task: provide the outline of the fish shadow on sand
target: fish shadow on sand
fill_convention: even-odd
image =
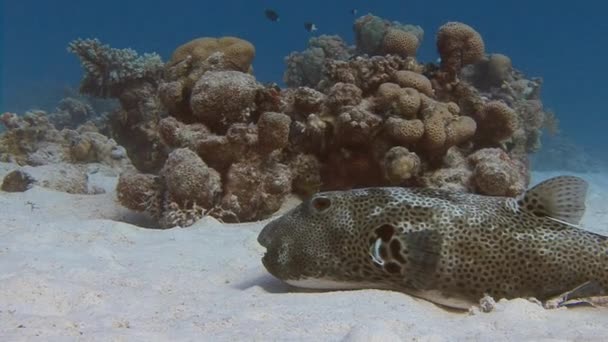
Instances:
[[[240,290],[247,290],[253,287],[260,287],[269,293],[285,293],[294,292],[294,288],[291,286],[275,278],[271,275],[266,273],[257,272],[255,275],[247,277],[242,281],[234,284],[234,287]]]

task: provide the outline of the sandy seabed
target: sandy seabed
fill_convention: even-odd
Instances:
[[[265,222],[225,225],[211,218],[205,218],[192,227],[163,230],[146,229],[127,223],[140,221],[142,217],[119,206],[112,190],[115,178],[104,179],[108,193],[96,195],[73,195],[35,187],[23,193],[0,192],[0,341],[272,341],[536,341],[608,341],[608,309],[585,307],[569,309],[546,310],[536,304],[523,299],[500,301],[493,313],[459,313],[447,311],[428,302],[395,292],[375,290],[341,291],[316,293],[296,291],[270,276],[259,262],[264,250],[255,240]],[[578,174],[590,183],[584,228],[608,235],[608,174]],[[543,172],[533,174],[533,183],[562,173]]]

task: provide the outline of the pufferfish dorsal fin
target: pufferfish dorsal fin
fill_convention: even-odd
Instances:
[[[558,176],[544,181],[529,189],[518,202],[520,208],[524,211],[529,212],[537,216],[545,216],[556,220],[575,225],[579,224],[582,217],[585,211],[585,202],[588,185],[586,181],[578,177],[572,176]]]

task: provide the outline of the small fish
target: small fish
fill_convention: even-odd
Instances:
[[[311,22],[307,22],[305,23],[304,24],[304,28],[309,32],[313,32],[317,30],[317,28],[315,24]]]
[[[584,297],[605,296],[608,288],[608,238],[576,227],[584,213],[587,183],[578,177],[562,176],[546,180],[530,189],[519,198],[493,197],[425,188],[383,187],[319,193],[265,226],[258,236],[258,242],[267,249],[261,263],[273,276],[293,286],[316,289],[352,289],[373,288],[397,290],[448,307],[465,310],[480,303],[480,299],[488,295],[494,298],[535,298],[546,302],[559,295],[582,286]],[[572,299],[572,295],[566,295],[561,302]]]
[[[353,8],[353,9],[350,10],[350,13],[353,15],[357,15],[358,11],[358,10]]]
[[[271,21],[276,22],[280,21],[280,18],[277,12],[271,9],[266,9],[264,13],[265,13],[266,18],[270,20]]]

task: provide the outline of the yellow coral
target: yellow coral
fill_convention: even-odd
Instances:
[[[411,144],[419,140],[424,134],[424,125],[422,121],[417,119],[413,120],[406,120],[399,118],[391,117],[385,121],[384,129],[388,137],[397,143],[404,145]]]
[[[404,88],[413,88],[424,94],[428,96],[433,96],[434,92],[430,80],[425,76],[421,74],[412,71],[406,70],[402,70],[395,72],[393,77],[395,82]]]
[[[471,27],[463,23],[457,22],[448,22],[439,28],[436,44],[441,60],[442,68],[454,71],[459,70],[462,66],[474,63],[483,59],[485,52],[485,46],[481,35]]]
[[[443,148],[445,144],[447,137],[445,126],[445,122],[443,118],[438,114],[434,114],[424,120],[424,139],[425,147],[430,150],[435,150]]]
[[[447,103],[446,103],[448,111],[454,115],[458,115],[460,113],[460,109],[458,105],[459,104],[457,104],[453,102],[449,102]]]
[[[390,149],[385,155],[382,165],[384,176],[391,184],[396,185],[400,184],[409,179],[415,176],[420,172],[421,166],[421,162],[419,157],[415,153],[411,152],[405,147],[397,146]]]
[[[206,37],[193,40],[178,47],[174,52],[167,65],[171,67],[191,57],[191,63],[196,64],[205,60],[215,52],[223,52],[225,61],[233,70],[244,72],[249,72],[251,68],[251,64],[255,56],[255,48],[250,42],[236,37],[229,37],[215,38]]]
[[[403,57],[411,57],[416,55],[416,51],[418,47],[419,43],[418,38],[413,34],[409,32],[397,29],[389,29],[386,33],[383,40],[383,49],[385,54],[394,54]]]
[[[412,88],[406,88],[401,90],[400,94],[395,104],[396,109],[399,114],[404,117],[412,119],[415,118],[420,108],[421,101],[419,93],[416,89]]]
[[[375,100],[375,104],[379,111],[384,111],[391,107],[394,102],[398,99],[401,92],[401,88],[398,84],[387,82],[380,85],[377,90]]]
[[[475,121],[471,117],[465,116],[460,116],[454,120],[449,123],[446,127],[446,145],[450,146],[459,145],[473,137],[475,133],[477,126]]]

